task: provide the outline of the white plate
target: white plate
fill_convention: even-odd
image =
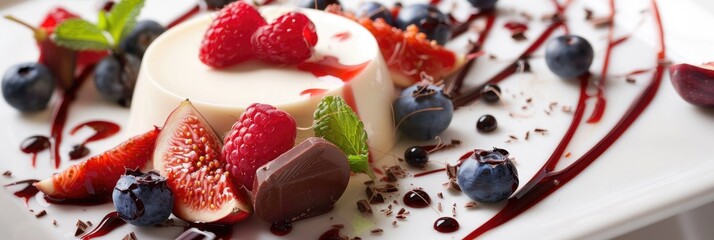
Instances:
[[[490,239],[514,239],[533,238],[556,239],[612,237],[666,217],[711,202],[714,197],[714,157],[706,151],[714,144],[714,111],[694,107],[681,100],[666,77],[652,104],[623,136],[590,167],[555,193],[520,216],[483,236]],[[522,187],[546,160],[569,124],[572,115],[559,110],[548,116],[542,112],[553,100],[562,105],[575,106],[578,86],[559,79],[548,71],[541,57],[530,61],[534,73],[513,75],[501,85],[506,91],[504,105],[492,106],[478,102],[457,111],[451,126],[441,137],[445,139],[460,139],[464,144],[458,148],[433,154],[431,168],[441,167],[440,162],[454,163],[459,156],[473,148],[499,147],[508,149],[516,159]],[[415,187],[423,187],[434,199],[433,208],[440,201],[444,207],[443,213],[432,209],[409,209],[409,217],[393,226],[394,216],[384,216],[379,210],[386,208],[386,204],[374,206],[375,214],[367,219],[375,225],[351,226],[356,212],[355,202],[364,197],[362,182],[366,180],[365,176],[352,177],[350,186],[333,211],[327,214],[295,223],[293,231],[284,238],[315,239],[333,224],[346,224],[343,234],[353,237],[395,239],[447,239],[463,237],[497,212],[502,205],[483,206],[470,210],[462,206],[469,201],[464,194],[451,193],[440,185],[447,180],[443,173],[420,178],[407,178],[400,181],[400,193]],[[76,219],[89,220],[96,224],[112,208],[111,204],[92,207],[49,206],[41,200],[31,199],[29,208],[35,210],[45,209],[49,215],[38,219],[25,210],[24,203],[6,191],[1,191],[0,202],[6,209],[0,217],[0,239],[24,239],[73,238]],[[3,101],[0,105],[2,136],[0,150],[5,157],[0,162],[0,171],[12,170],[12,178],[0,177],[2,184],[24,179],[49,177],[54,172],[47,151],[38,155],[38,168],[30,167],[30,156],[21,153],[18,148],[22,140],[31,135],[49,133],[50,110],[31,115],[20,115]],[[711,33],[693,33],[683,27],[699,26],[705,31],[704,23],[711,22],[712,18],[686,1],[660,1],[660,7],[665,24],[669,58],[675,62],[708,60],[713,50],[696,47],[714,39]],[[633,84],[626,83],[623,78],[611,77],[607,86],[608,108],[602,123],[582,126],[567,151],[573,155],[563,159],[559,169],[576,159],[607,132],[650,78],[646,73]],[[499,60],[480,59],[467,80],[466,87],[471,87],[488,78],[521,52],[546,26],[535,19],[529,26],[526,42],[514,42],[502,26],[506,21],[519,19],[518,15],[502,11],[485,46],[486,51],[497,56]],[[631,39],[613,51],[610,75],[621,75],[637,69],[654,67],[655,62],[654,27],[650,14],[644,14],[645,22]],[[65,130],[87,120],[108,120],[124,126],[129,111],[101,100],[90,82],[84,86],[71,110]],[[28,30],[2,19],[0,23],[0,73],[15,63],[35,60],[38,54]],[[11,1],[0,3],[0,15],[11,14],[36,24],[52,6],[61,5],[94,22],[98,2],[90,1]],[[592,8],[598,16],[606,14],[605,1],[576,1],[567,13],[572,31],[589,39],[596,49],[596,57],[592,71],[598,74],[602,65],[606,30],[595,30],[583,20],[584,6]],[[617,35],[630,33],[640,19],[640,10],[649,7],[649,0],[618,1]],[[140,18],[153,18],[164,24],[191,6],[194,0],[173,1],[170,6],[161,1],[149,1]],[[163,239],[177,237],[181,228],[158,229],[133,227],[128,225],[111,232],[107,239],[118,239],[133,231],[142,239]],[[513,8],[526,11],[537,18],[553,10],[549,0],[526,1],[503,0],[498,4],[502,10]],[[235,235],[249,238],[277,238],[268,232],[269,225],[253,218],[235,226]],[[431,228],[438,216],[450,216],[453,203],[462,229],[455,233],[442,235]],[[495,115],[499,122],[499,130],[492,134],[478,134],[474,128],[476,118],[487,113]],[[88,145],[95,153],[110,148],[129,136],[120,135]],[[63,153],[85,137],[65,135]],[[550,131],[544,136],[532,133],[526,142],[523,138],[525,131],[543,127]],[[393,152],[398,156],[408,146],[416,143],[403,139]],[[455,49],[464,49],[465,37],[448,46]],[[394,157],[381,160],[378,166],[396,164]],[[524,112],[521,108],[530,96],[534,105]],[[375,228],[384,228],[383,234],[373,235],[368,231]],[[520,140],[505,144],[510,135],[517,135]],[[526,116],[513,118],[508,116],[508,112],[518,112]],[[444,192],[444,199],[436,198],[437,192]],[[589,101],[586,118],[594,102]],[[354,6],[359,1],[342,1]],[[681,15],[699,20],[693,23]],[[57,220],[58,226],[52,226],[52,220]],[[65,161],[61,169],[71,164]]]

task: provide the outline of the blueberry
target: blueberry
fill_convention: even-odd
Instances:
[[[508,152],[503,149],[494,148],[494,151],[476,150],[473,156],[464,161],[458,169],[457,178],[458,183],[463,192],[470,198],[476,201],[489,203],[498,202],[506,199],[515,192],[519,183],[517,170],[513,164],[508,158]]]
[[[393,102],[393,111],[395,115],[395,124],[401,132],[411,138],[419,140],[430,140],[448,128],[453,116],[453,106],[451,100],[443,93],[442,89],[433,85],[423,86],[419,85],[415,85],[406,89],[402,92],[400,97]]]
[[[429,159],[428,152],[421,147],[417,146],[413,146],[406,149],[404,154],[404,158],[408,165],[415,167],[420,167],[418,168],[424,167],[427,163]]]
[[[594,52],[590,43],[585,39],[581,37],[573,35],[564,35],[550,40],[546,46],[545,55],[547,65],[551,71],[560,77],[563,78],[569,79],[578,77],[587,72],[594,58]]]
[[[142,226],[150,226],[162,223],[170,216],[173,208],[174,196],[171,190],[169,189],[165,178],[161,176],[155,171],[151,171],[145,174],[139,171],[127,170],[126,174],[121,176],[116,185],[112,194],[112,198],[115,207],[120,217],[127,222],[133,225]]]
[[[442,45],[446,43],[449,39],[451,35],[451,29],[449,20],[446,15],[433,6],[428,4],[415,4],[401,9],[395,20],[395,26],[401,29],[406,30],[408,26],[413,24],[417,26],[422,33],[426,34],[427,38],[433,40]]]
[[[307,8],[311,8],[320,10],[324,10],[328,5],[335,4],[340,5],[340,1],[338,0],[299,0],[298,5],[300,7]]]
[[[487,114],[482,116],[477,120],[477,130],[480,132],[486,133],[494,131],[497,127],[497,121],[495,117],[491,115]]]
[[[95,70],[94,79],[97,90],[106,98],[116,102],[123,106],[130,106],[134,87],[137,79],[141,61],[136,57],[130,54],[113,54],[106,57],[99,62]]]
[[[155,21],[149,20],[138,21],[133,29],[120,43],[119,47],[126,53],[132,54],[142,59],[146,50],[152,42],[167,29]]]
[[[236,1],[237,0],[205,0],[205,4],[206,3],[208,8],[211,9],[222,9],[224,6]]]
[[[370,1],[368,2],[363,2],[359,7],[357,11],[356,16],[359,18],[363,17],[367,17],[373,20],[381,18],[386,22],[391,25],[395,24],[394,23],[391,11],[383,5],[376,2]]]
[[[43,65],[36,63],[22,63],[9,68],[3,77],[2,82],[2,93],[4,98],[9,105],[22,112],[33,112],[42,110],[46,108],[53,92],[55,87],[55,80],[48,68]]]
[[[481,11],[489,11],[495,9],[495,7],[497,0],[468,0],[469,3],[473,6]]]
[[[486,84],[482,90],[481,91],[481,96],[484,101],[488,103],[495,103],[499,101],[500,100],[501,90],[499,86],[495,84]]]

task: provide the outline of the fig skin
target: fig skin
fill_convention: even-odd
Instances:
[[[696,66],[688,64],[678,64],[670,66],[670,77],[673,85],[678,94],[686,101],[693,105],[710,108],[714,108],[714,61],[700,66]]]

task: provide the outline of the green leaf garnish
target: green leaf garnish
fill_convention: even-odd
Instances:
[[[107,50],[111,45],[103,33],[103,31],[93,24],[85,20],[79,19],[69,19],[64,21],[58,26],[56,28],[52,37],[54,42],[58,45],[71,49],[80,51],[87,50]]]
[[[108,27],[107,13],[103,10],[100,10],[98,14],[98,18],[97,25],[98,28],[104,31],[106,31]]]
[[[367,173],[373,180],[375,177],[369,166],[368,156],[367,135],[363,124],[352,109],[346,103],[340,96],[326,96],[320,102],[314,114],[314,128],[315,136],[323,138],[331,142],[341,149],[348,157],[350,167],[353,172],[360,173]]]
[[[97,51],[111,49],[117,47],[122,38],[132,30],[136,23],[136,19],[139,14],[144,3],[144,0],[123,0],[113,6],[111,12],[107,13],[103,11],[99,12],[97,26],[83,19],[69,19],[62,22],[57,27],[52,37],[53,41],[57,44],[64,47],[79,51],[88,50],[95,50]]]
[[[119,43],[123,37],[131,31],[136,23],[136,19],[139,14],[144,3],[144,0],[123,0],[113,6],[112,9],[107,16],[106,23],[107,24],[106,28],[112,37],[115,44]]]

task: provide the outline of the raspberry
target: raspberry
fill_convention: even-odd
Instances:
[[[313,47],[315,46],[318,40],[314,24],[305,15],[295,12],[290,12],[281,16],[269,25],[263,26],[257,29],[251,40],[253,52],[257,58],[271,63],[280,64],[297,64],[311,57],[314,51]]]
[[[251,35],[260,27],[267,24],[265,20],[254,7],[241,1],[237,1],[228,5],[221,10],[206,32],[201,45],[199,57],[202,62],[211,67],[220,68],[236,64],[251,58],[252,54],[250,43]]]
[[[249,106],[237,122],[233,125],[231,130],[224,138],[224,144],[222,150],[222,156],[227,162],[227,168],[239,186],[245,186],[248,190],[252,190],[256,170],[261,166],[267,163],[293,147],[296,135],[296,125],[295,121],[289,114],[270,105],[256,103]]]

